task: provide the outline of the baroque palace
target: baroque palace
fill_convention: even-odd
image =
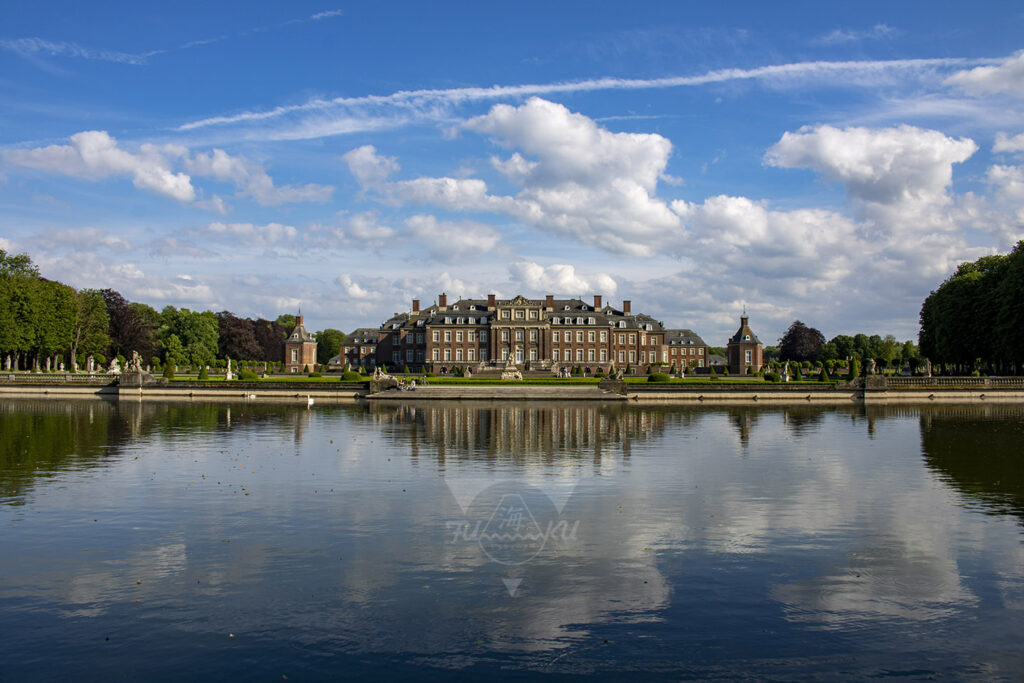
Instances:
[[[377,329],[361,328],[351,333],[329,365],[371,368],[383,365],[395,369],[407,367],[414,371],[445,373],[465,369],[480,373],[514,364],[527,371],[557,372],[576,367],[588,374],[632,367],[640,374],[652,366],[699,368],[708,366],[708,346],[692,330],[667,328],[647,314],[631,312],[631,301],[623,301],[621,309],[603,303],[601,295],[595,295],[591,303],[578,299],[556,299],[550,294],[543,301],[524,298],[500,299],[491,294],[485,299],[460,299],[449,305],[446,294],[440,294],[436,304],[422,309],[418,299],[412,300],[411,311],[396,314]]]

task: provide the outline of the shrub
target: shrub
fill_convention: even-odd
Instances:
[[[174,372],[174,367],[172,363],[168,363],[164,370],[163,377],[169,380],[173,380],[175,375]]]
[[[710,371],[709,373],[710,377],[715,378],[717,377],[717,373],[715,368],[714,366],[710,366]]]
[[[244,381],[257,381],[258,379],[256,372],[248,369],[243,369],[238,372],[238,379]]]
[[[730,374],[730,372],[728,366],[725,366],[723,369],[723,376],[729,376]]]
[[[860,367],[858,359],[853,359],[848,366],[849,370],[847,376],[848,379],[854,379],[860,375]]]
[[[595,373],[594,377],[599,379],[602,378],[606,377],[606,373],[602,372],[598,371],[600,372]]]
[[[322,377],[322,374],[319,372],[310,372],[309,374],[308,372],[308,377],[317,378]]]
[[[107,361],[106,357],[102,353],[98,353],[93,355],[94,359],[94,363],[98,365],[106,365]]]
[[[200,369],[198,376],[198,380],[208,380],[209,378],[208,372],[206,367],[204,364]]]
[[[405,365],[402,370],[403,374],[411,374],[410,370],[408,365]]]
[[[823,367],[819,375],[819,382],[826,382],[830,381],[830,377],[827,369]]]
[[[647,382],[669,382],[671,376],[667,373],[661,372],[653,372],[648,375]]]
[[[764,377],[765,381],[778,383],[781,382],[781,375],[777,372],[771,371],[765,373]]]
[[[802,381],[803,378],[800,364],[795,364],[794,367],[793,379],[796,381]]]
[[[362,381],[364,378],[358,373],[351,370],[346,370],[342,375],[342,381]]]
[[[424,376],[428,378],[431,378],[436,377],[436,373],[432,372],[426,372]]]

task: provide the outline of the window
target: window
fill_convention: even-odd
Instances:
[[[607,360],[607,350],[605,349],[600,349],[600,355],[599,353],[600,361],[602,362],[606,362]]]
[[[600,341],[603,342],[607,342],[607,332],[605,331],[601,331],[600,334]]]
[[[447,342],[451,342],[451,331],[446,330],[444,333],[444,341]]]
[[[416,336],[416,342],[420,344],[424,343],[424,334],[422,333],[417,333]]]
[[[467,340],[471,342],[475,341],[475,332],[470,330],[467,334]]]
[[[400,360],[400,355],[401,357],[400,351],[396,350],[392,352],[392,362],[397,364]]]
[[[537,349],[533,348],[535,349],[530,349],[529,355],[531,361],[535,361],[538,359],[537,350]]]
[[[523,341],[524,337],[524,332],[521,330],[517,330],[515,334],[515,337],[516,341]]]
[[[626,326],[626,325],[625,321],[619,321],[618,327],[621,328],[625,328]]]
[[[536,320],[538,317],[538,312],[535,310],[531,310],[530,313],[530,319],[532,319]]]
[[[501,313],[501,317],[504,319],[509,319],[510,317],[510,311],[504,309]]]
[[[444,348],[444,360],[446,361],[450,361],[451,359],[451,350],[450,348],[446,348],[445,350]]]
[[[641,350],[639,359],[641,364],[646,363],[646,352]]]
[[[410,349],[406,351],[406,359],[409,363],[410,362],[414,360],[414,350]]]
[[[587,360],[592,363],[595,359],[595,350],[591,348],[592,349],[588,349],[587,354]]]
[[[509,352],[508,348],[502,348],[501,353],[501,360],[505,362],[508,358]]]
[[[625,344],[625,335],[619,333],[618,338],[618,343],[621,345]]]
[[[482,361],[486,361],[488,356],[487,351],[488,350],[481,348],[479,354],[479,359]]]
[[[576,334],[576,341],[579,342],[583,342],[583,331],[577,331]]]
[[[596,319],[593,317],[588,317],[587,322],[587,324],[594,325],[592,324],[596,324]]]
[[[434,342],[438,342],[439,340],[439,332],[435,330],[432,334],[432,341]]]
[[[595,340],[595,332],[590,330],[587,334],[588,340],[590,342],[594,342]]]
[[[416,351],[416,358],[418,362],[423,362],[424,358],[424,351],[421,349]]]
[[[516,319],[524,319],[524,311],[522,310],[516,310]]]
[[[362,347],[362,355],[367,355],[369,352],[368,347]]]
[[[470,305],[469,308],[470,311],[474,311],[478,309],[477,308],[475,305]]]
[[[293,349],[291,350],[292,362],[297,362],[298,360],[298,351],[297,349]]]
[[[750,336],[749,334],[744,336],[744,340],[749,341],[751,337]]]
[[[702,355],[704,354],[704,350],[703,348],[699,348],[698,351],[698,355]],[[691,350],[692,352],[692,349]]]
[[[538,338],[538,334],[536,330],[531,330],[530,333],[530,341],[537,341]]]
[[[698,362],[698,367],[704,367],[704,363],[703,359],[700,359],[696,362]]]
[[[468,319],[468,323],[471,325],[476,324],[476,318],[474,317],[469,317]]]
[[[749,364],[752,362],[751,357],[752,354],[751,350],[746,350],[745,353],[745,363]]]
[[[439,360],[439,349],[435,348],[434,347],[432,354],[433,360],[435,361]]]
[[[295,372],[296,374],[298,369],[296,367],[292,367],[291,370],[291,371],[294,375]]]
[[[456,351],[456,360],[458,361],[462,361],[463,359],[463,349],[461,348],[457,348]]]
[[[579,361],[583,361],[583,349],[581,348],[577,348],[576,351],[576,360]]]
[[[445,319],[444,320],[446,325],[448,325],[452,324],[452,318],[450,317],[445,317]]]
[[[569,305],[565,305],[563,309],[567,311],[570,310],[570,306]]]
[[[666,350],[662,350],[662,362],[668,362],[668,355]]]
[[[552,360],[557,362],[558,360],[559,362],[559,356],[560,354],[559,349],[553,349],[552,352]]]
[[[630,351],[628,352],[629,360],[630,363],[635,362],[635,351]]]
[[[486,330],[482,330],[479,334],[479,339],[482,343],[487,341],[487,332]]]
[[[519,364],[523,363],[524,357],[522,348],[517,348],[515,352],[516,359],[516,363]]]
[[[502,341],[508,342],[509,338],[509,331],[507,330],[502,330],[501,337]]]
[[[576,324],[578,325],[582,325],[583,323],[583,318],[580,316],[579,315],[576,319]]]
[[[558,317],[553,317],[552,320],[552,324],[559,324],[560,322],[560,318]]]
[[[623,351],[619,351],[618,356],[618,361],[621,365],[625,360],[625,354]],[[436,354],[436,349],[435,352]]]
[[[556,332],[553,332],[553,342],[558,343],[560,340],[560,334],[558,331],[554,331]]]
[[[635,345],[636,341],[636,335],[634,334],[630,334],[629,337],[629,344],[631,345]]]
[[[460,325],[465,323],[465,318],[461,317],[458,317],[457,320],[457,324],[461,324]]]
[[[469,361],[471,361],[475,360],[475,349],[470,348],[467,353],[469,353],[467,357]]]
[[[461,330],[456,332],[456,341],[458,342],[462,342],[463,340],[463,333]]]

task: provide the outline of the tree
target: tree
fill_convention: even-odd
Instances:
[[[78,352],[88,355],[100,353],[108,347],[110,342],[109,332],[109,317],[105,301],[101,292],[93,289],[84,289],[77,292],[76,297],[75,318],[69,348],[69,368],[74,368],[77,361]]]
[[[780,359],[785,360],[793,360],[797,361],[816,360],[825,341],[821,332],[814,328],[808,327],[799,320],[795,320],[780,340]]]
[[[316,333],[317,343],[317,359],[319,364],[327,364],[330,359],[338,355],[342,344],[346,336],[344,332],[330,327]]]
[[[845,360],[851,357],[855,350],[854,338],[847,335],[837,335],[828,342],[835,346],[836,354],[836,358]]]
[[[254,322],[254,333],[261,350],[260,360],[278,362],[283,359],[283,348],[282,344],[288,333],[289,329],[279,322],[266,320],[261,318]]]
[[[184,348],[184,352],[188,362],[194,365],[209,363],[217,358],[219,335],[218,318],[211,312],[193,312],[186,308],[178,309],[167,305],[159,315],[163,323],[162,330],[166,330],[167,335],[176,335]]]
[[[29,255],[24,253],[15,255],[10,255],[4,250],[0,248],[0,276],[38,278],[39,276],[38,268],[33,264]]]
[[[256,338],[255,325],[252,320],[238,317],[228,311],[222,311],[216,315],[218,323],[219,343],[219,351],[221,356],[237,359],[254,360],[266,360],[263,356],[262,348]]]
[[[100,291],[105,301],[109,318],[110,356],[122,355],[130,358],[131,351],[138,351],[143,358],[150,358],[155,354],[157,347],[157,329],[158,323],[156,313],[153,309],[143,304],[131,304],[117,290],[105,289]]]

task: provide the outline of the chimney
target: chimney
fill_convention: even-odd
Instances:
[[[553,295],[548,294],[550,295],[546,295],[545,304],[545,308],[548,310],[553,310],[554,306],[554,299]]]
[[[602,307],[602,295],[594,295],[594,309],[599,311]]]
[[[412,302],[412,312],[415,313],[419,313],[420,309],[420,300],[418,299],[413,299]]]
[[[631,300],[623,300],[623,313],[627,315],[631,314]]]
[[[744,316],[741,316],[741,329],[747,327],[749,319],[746,315],[742,315]]]
[[[440,309],[444,310],[447,306],[447,298],[446,293],[441,293],[438,298],[438,305]]]
[[[299,314],[296,318],[296,327],[302,326],[303,324],[303,316]]]
[[[487,300],[487,306],[488,310],[494,309],[496,305],[496,294],[489,294]]]

